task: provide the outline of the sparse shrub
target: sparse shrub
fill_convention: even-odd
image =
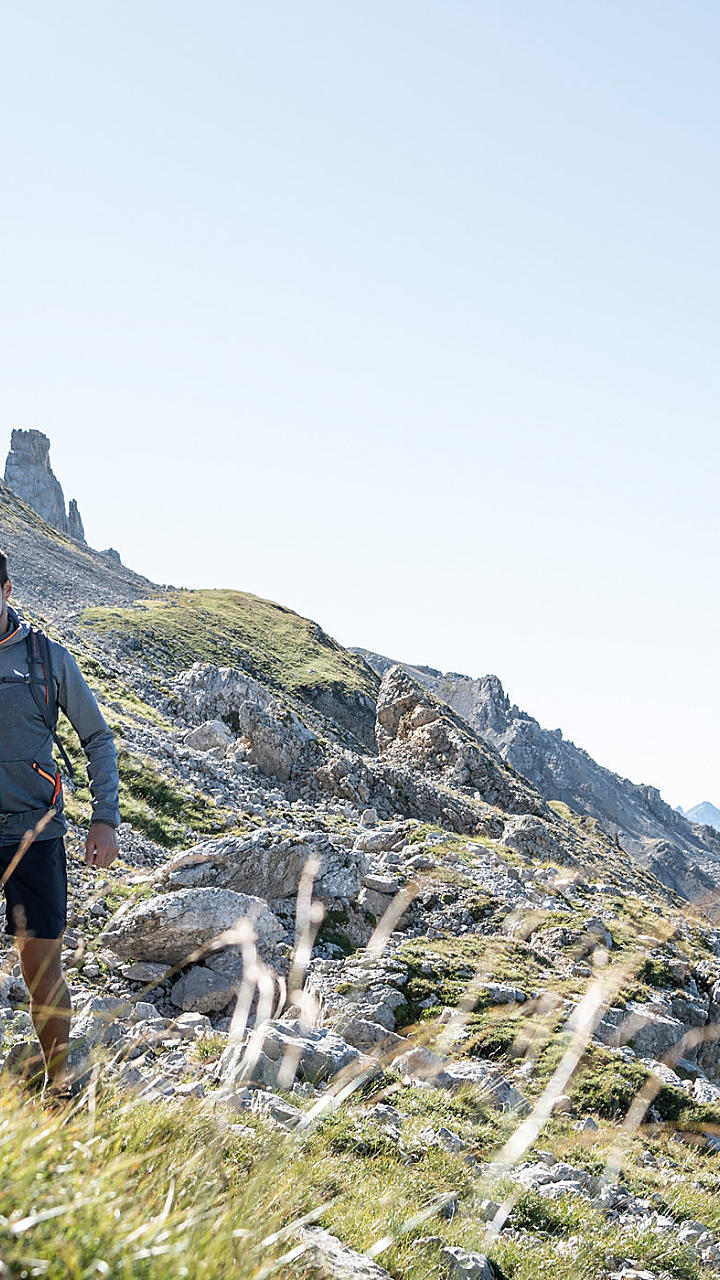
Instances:
[[[565,1197],[554,1201],[542,1196],[533,1188],[522,1193],[514,1207],[511,1216],[512,1226],[520,1230],[545,1232],[555,1235],[566,1235],[576,1227],[577,1207],[571,1197]]]
[[[613,1120],[619,1119],[625,1116],[635,1096],[647,1080],[649,1073],[641,1063],[626,1063],[600,1046],[590,1045],[584,1059],[575,1076],[572,1088],[572,1095],[579,1109]]]
[[[190,1055],[197,1060],[203,1062],[213,1061],[219,1058],[227,1045],[227,1037],[219,1032],[211,1032],[196,1038],[191,1045]]]
[[[469,1056],[476,1058],[501,1059],[522,1057],[525,1047],[522,1043],[522,1014],[513,1015],[489,1014],[480,1026],[474,1021],[473,1026],[474,1033],[471,1041],[466,1044],[465,1049]]]

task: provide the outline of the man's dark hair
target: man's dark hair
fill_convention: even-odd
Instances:
[[[7,566],[7,555],[4,551],[0,550],[0,586],[1,588],[8,579]]]

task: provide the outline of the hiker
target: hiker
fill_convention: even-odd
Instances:
[[[62,937],[67,921],[67,881],[62,779],[51,753],[54,738],[72,775],[72,766],[55,732],[58,706],[66,714],[78,734],[85,754],[92,801],[92,819],[84,846],[87,866],[107,869],[119,852],[116,830],[120,822],[117,758],[112,735],[71,653],[22,620],[8,602],[12,589],[5,552],[0,550],[0,873],[6,898],[7,932],[13,936],[24,979],[30,993],[30,1012],[41,1046],[45,1067],[44,1093],[51,1099],[70,1097],[73,1089],[67,1062],[72,1006],[61,966]]]

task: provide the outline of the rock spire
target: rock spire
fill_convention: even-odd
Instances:
[[[81,542],[85,542],[84,528],[76,500],[71,498],[67,513],[62,485],[53,473],[49,458],[50,440],[44,433],[35,429],[13,429],[11,437],[11,447],[6,460],[4,480],[6,484],[50,524],[60,531]]]

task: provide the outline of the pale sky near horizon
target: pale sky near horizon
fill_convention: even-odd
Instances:
[[[498,673],[513,701],[623,775],[658,786],[670,804],[720,803],[718,515],[719,82],[720,10],[711,3],[412,0],[248,4],[217,0],[126,0],[121,6],[62,0],[0,0],[0,352],[0,452],[4,458],[13,425],[45,430],[66,498],[77,497],[90,545],[118,548],[125,563],[158,582],[248,590],[315,619],[341,643],[472,675]]]

